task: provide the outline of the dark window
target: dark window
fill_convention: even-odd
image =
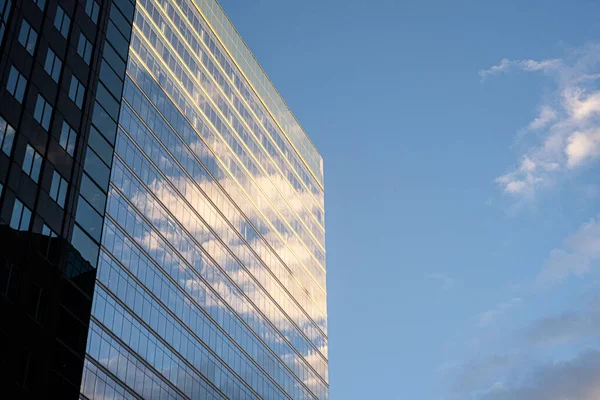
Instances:
[[[83,84],[73,75],[71,81],[69,92],[69,98],[81,109],[83,105],[83,102],[85,91]]]
[[[81,186],[81,193],[85,198],[99,213],[103,214],[104,212],[106,200],[106,196],[93,182],[85,172],[82,177]]]
[[[16,199],[14,204],[13,209],[12,215],[10,223],[11,228],[17,230],[21,230],[25,231],[29,229],[29,227],[31,216],[31,212],[20,200]]]
[[[129,47],[129,43],[118,30],[115,25],[110,21],[107,28],[107,38],[123,59],[126,61]]]
[[[18,39],[19,43],[27,50],[30,55],[33,55],[34,53],[38,35],[36,31],[32,29],[30,25],[24,18],[21,23],[21,28]]]
[[[42,161],[42,157],[32,146],[28,144],[26,150],[23,163],[22,168],[25,173],[30,176],[33,181],[37,183],[38,182],[41,166]]]
[[[105,42],[104,51],[104,58],[119,76],[124,76],[125,72],[125,62],[120,57],[110,43]]]
[[[96,154],[89,146],[86,153],[84,169],[97,184],[101,188],[105,191],[107,191],[110,174],[110,170]]]
[[[110,18],[111,20],[125,37],[126,39],[130,39],[131,31],[131,25],[129,21],[127,21],[123,15],[114,4],[111,9]]]
[[[112,163],[113,152],[113,148],[96,129],[92,126],[90,128],[90,132],[88,141],[89,145],[100,157],[109,167]]]
[[[12,65],[7,82],[6,87],[9,93],[11,93],[19,103],[22,103],[27,81],[21,73]]]
[[[46,131],[48,131],[53,110],[49,103],[45,100],[41,94],[38,95],[34,112],[34,117]]]
[[[94,0],[86,0],[85,12],[91,19],[94,23],[97,23],[100,5]]]
[[[76,220],[85,231],[93,238],[97,241],[100,242],[101,231],[102,227],[102,218],[88,203],[84,198],[80,197],[78,203],[76,216]]]
[[[81,32],[78,43],[77,52],[84,61],[89,65],[90,63],[92,51],[92,45],[82,32]]]
[[[70,18],[59,5],[57,11],[54,22],[54,26],[59,30],[63,37],[67,38],[70,26],[70,22],[71,22]]]
[[[57,204],[63,208],[65,203],[68,184],[67,182],[58,172],[54,171],[53,174],[50,191],[50,196],[53,200],[57,202]]]
[[[69,155],[73,156],[74,153],[77,136],[76,132],[73,129],[66,121],[63,121],[59,143],[61,147],[66,150]]]
[[[2,150],[6,155],[10,156],[12,151],[13,141],[14,141],[15,131],[4,119],[5,118],[0,117],[0,145]]]
[[[111,95],[104,85],[100,82],[97,87],[96,94],[96,99],[109,114],[114,120],[118,120],[118,115],[120,106],[116,99]]]
[[[47,56],[46,57],[44,69],[50,75],[54,81],[58,83],[61,71],[62,66],[62,62],[55,54],[52,49],[48,48]]]
[[[50,228],[44,223],[42,231],[42,235],[45,236],[41,242],[40,250],[45,257],[49,260],[55,263],[58,252],[58,243],[57,234]]]
[[[117,127],[116,123],[102,107],[99,103],[96,102],[92,116],[92,120],[93,124],[97,127],[101,134],[108,139],[111,144],[114,144],[116,133]]]
[[[103,60],[100,73],[100,78],[101,80],[111,92],[115,98],[120,98],[122,92],[123,82],[110,67],[105,60]]]
[[[99,250],[98,245],[81,229],[76,225],[74,227],[72,239],[71,244],[80,252],[82,257],[91,263],[93,266],[97,265],[98,254]]]

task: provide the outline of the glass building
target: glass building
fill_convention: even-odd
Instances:
[[[27,246],[38,236],[57,243],[56,267],[64,284],[52,291],[60,298],[65,286],[81,286],[86,302],[57,302],[55,308],[79,316],[80,333],[72,332],[73,374],[67,375],[61,368],[62,357],[32,378],[29,359],[46,359],[21,341],[27,355],[23,372],[11,378],[21,390],[35,391],[30,379],[45,379],[47,390],[56,390],[54,375],[66,381],[64,394],[76,383],[80,399],[144,398],[169,399],[328,399],[328,375],[323,172],[322,159],[217,2],[213,0],[74,0],[66,1],[0,0],[2,43],[2,95],[13,100],[27,94],[31,112],[14,105],[21,115],[29,115],[49,138],[31,152],[24,138],[29,136],[19,116],[6,122],[12,139],[0,180],[6,187],[0,201],[1,220],[10,236]],[[42,14],[38,25],[65,41],[66,55],[53,50],[59,61],[30,43],[29,31],[19,25],[27,18],[26,7],[37,7]],[[34,73],[15,75],[10,67],[14,49],[37,59],[47,85],[63,87],[56,99],[38,94],[31,83],[37,79]],[[12,269],[27,270],[29,264],[6,252],[1,294],[9,300]],[[29,204],[18,183],[10,180],[14,170],[32,180],[32,174],[44,176]],[[50,226],[45,221],[52,218],[36,199],[43,194],[66,211],[60,222]],[[3,341],[9,344],[32,317],[23,314]],[[71,167],[70,174],[57,171],[61,166],[53,152],[54,141]],[[71,73],[67,67],[72,59],[90,68],[86,76]],[[84,111],[79,126],[68,121],[72,105]],[[59,317],[47,318],[54,325],[69,327],[72,321]],[[52,340],[63,346],[63,337],[55,333]],[[61,104],[62,92],[70,101]],[[22,361],[22,352],[13,357]]]

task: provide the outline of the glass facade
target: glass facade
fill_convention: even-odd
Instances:
[[[90,399],[134,398],[213,399],[328,399],[328,382],[324,202],[321,158],[216,2],[201,0],[115,0],[109,12],[106,40],[103,47],[75,227],[89,261],[97,268],[80,397]],[[88,0],[86,6],[92,9],[96,3]]]

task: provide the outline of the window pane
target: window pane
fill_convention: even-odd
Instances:
[[[13,65],[11,68],[7,82],[6,87],[9,93],[11,93],[19,103],[22,103],[25,89],[26,81],[25,79]]]
[[[33,157],[35,152],[33,148],[29,145],[27,145],[25,154],[22,166],[22,168],[29,176],[30,174],[31,168],[33,161]]]
[[[127,60],[127,57],[129,45],[128,41],[126,40],[113,23],[109,22],[107,32],[107,38],[113,46],[117,51],[120,56],[125,60]]]
[[[98,129],[102,135],[108,139],[111,144],[114,144],[116,133],[117,126],[116,123],[102,107],[96,102],[92,118],[92,122]]]
[[[113,151],[114,151],[110,144],[106,141],[98,131],[92,126],[90,129],[89,142],[90,147],[91,147],[109,167],[112,163]]]
[[[63,37],[67,38],[69,30],[70,24],[70,18],[64,11],[60,6],[58,6],[57,11],[54,22],[54,26],[59,30]]]
[[[91,18],[94,23],[97,23],[98,15],[99,11],[99,7],[98,3],[94,0],[87,0],[86,3],[85,11],[87,15]]]
[[[104,212],[106,200],[106,196],[93,182],[88,176],[84,173],[82,177],[81,188],[81,193],[85,198],[99,213],[103,214]]]
[[[104,58],[112,68],[116,71],[119,76],[124,76],[125,72],[125,62],[118,55],[112,46],[106,41],[104,49]]]
[[[43,11],[45,7],[46,1],[44,0],[34,0],[34,3]]]
[[[111,92],[115,98],[120,98],[122,93],[123,82],[108,65],[105,60],[103,60],[100,73],[100,78],[101,80]]]
[[[13,210],[10,223],[10,227],[16,230],[20,229],[19,228],[23,207],[23,204],[17,199],[16,198],[13,208]]]
[[[80,197],[78,203],[77,209],[76,220],[81,226],[92,238],[99,242],[100,242],[102,225],[102,217],[88,204],[86,200]]]
[[[15,131],[1,116],[0,118],[0,143],[2,147],[2,151],[9,156],[11,155],[13,143],[14,139]]]
[[[119,104],[102,83],[99,83],[97,88],[96,95],[96,99],[111,116],[114,120],[118,120],[118,117],[120,105]]]
[[[114,3],[111,9],[110,18],[120,31],[126,39],[130,40],[131,29],[131,25],[125,18],[117,8]]]
[[[49,47],[47,55],[44,68],[47,73],[51,76],[54,81],[58,83],[60,73],[62,66],[62,62]]]
[[[94,267],[97,265],[98,251],[98,245],[95,244],[86,233],[84,233],[76,224],[73,231],[72,245],[81,253],[82,257],[92,264]]]
[[[31,212],[27,207],[23,206],[23,208],[20,225],[19,228],[20,230],[25,231],[29,229],[30,222],[31,216]]]
[[[95,182],[99,185],[102,190],[106,192],[108,185],[110,171],[108,168],[94,152],[88,147],[86,154],[85,161],[85,170]]]
[[[31,174],[32,179],[37,183],[38,181],[41,168],[42,158],[40,154],[36,152],[34,158]]]

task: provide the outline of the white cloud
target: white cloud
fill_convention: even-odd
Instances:
[[[600,217],[595,217],[581,226],[576,232],[565,240],[561,248],[557,248],[552,250],[548,259],[545,263],[537,278],[538,285],[546,286],[551,286],[560,282],[571,276],[580,276],[589,272],[593,263],[600,259]]]
[[[533,60],[513,60],[503,59],[499,64],[480,72],[481,79],[513,70],[520,70],[530,72],[542,71],[548,76],[553,89],[539,105],[537,115],[527,126],[524,131],[537,131],[536,139],[523,152],[520,157],[521,161],[513,168],[495,180],[502,188],[505,193],[524,197],[532,197],[539,189],[552,185],[558,178],[600,158],[600,90],[598,86],[600,63],[600,45],[588,45],[580,49],[570,51],[563,59]]]
[[[514,307],[521,303],[522,299],[519,297],[514,297],[509,300],[498,304],[493,308],[479,314],[477,319],[480,327],[487,327],[491,325],[499,317],[507,312]]]

